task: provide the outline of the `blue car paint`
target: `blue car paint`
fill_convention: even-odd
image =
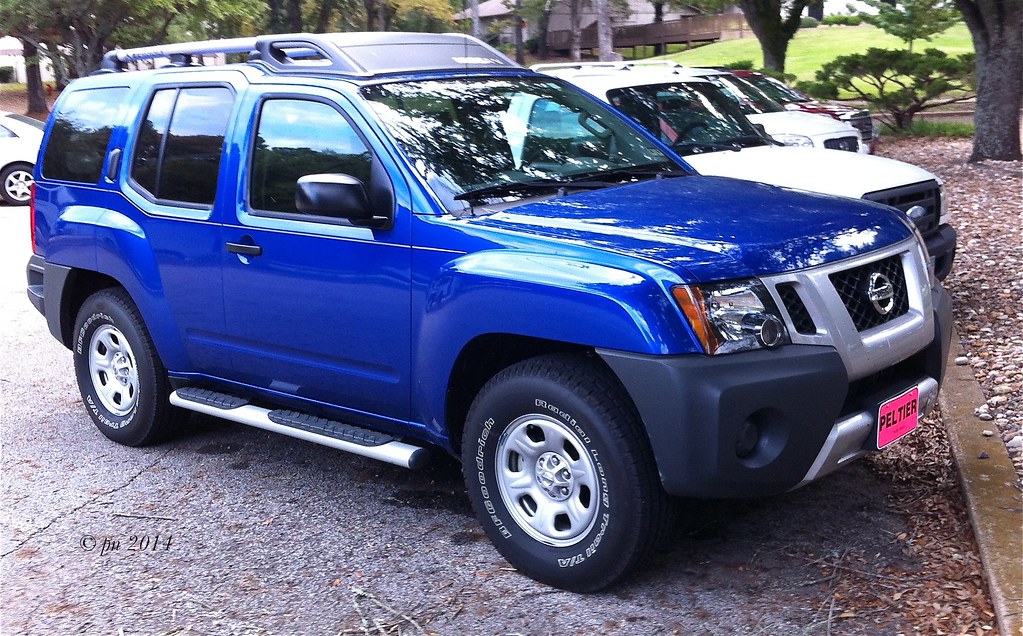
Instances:
[[[710,177],[682,177],[614,187],[523,204],[476,217],[448,215],[358,94],[359,82],[300,78],[264,78],[259,70],[248,68],[232,73],[231,85],[239,92],[234,113],[245,112],[260,92],[315,86],[355,121],[383,163],[397,194],[394,227],[388,230],[304,229],[301,222],[254,219],[236,202],[244,200],[245,160],[251,144],[251,120],[235,117],[222,157],[217,202],[211,211],[186,209],[175,218],[145,213],[138,192],[109,182],[96,187],[110,192],[105,204],[130,220],[102,228],[102,258],[86,253],[93,244],[87,225],[56,216],[64,189],[59,183],[40,188],[37,198],[37,252],[58,262],[105,273],[122,283],[136,301],[171,375],[191,380],[212,379],[289,404],[342,411],[358,420],[451,448],[444,412],[450,373],[461,349],[477,338],[491,334],[512,334],[646,354],[683,354],[701,351],[669,293],[670,285],[745,277],[821,264],[886,245],[910,234],[899,216],[883,208],[840,199],[793,194],[772,187]],[[139,84],[109,147],[123,149],[120,171],[129,170],[128,130],[142,115],[150,86]],[[222,250],[223,243],[249,238],[269,251],[291,254],[290,264],[259,257],[248,261]],[[369,338],[359,324],[381,314],[393,331]],[[198,236],[209,224],[221,226],[218,241]],[[173,83],[173,71],[149,81]],[[710,215],[706,201],[730,216]],[[78,88],[103,82],[87,77]],[[116,262],[130,253],[134,266]],[[357,309],[346,314],[345,299]],[[300,275],[302,290],[291,289]],[[292,316],[283,307],[301,307]]]

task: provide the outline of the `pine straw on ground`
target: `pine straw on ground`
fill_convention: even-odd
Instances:
[[[973,531],[971,527],[940,413],[934,413],[911,435],[867,460],[872,470],[896,485],[887,504],[906,519],[908,529],[894,538],[913,569],[897,564],[878,568],[873,554],[846,553],[819,560],[822,579],[833,579],[833,607],[881,622],[892,621],[905,634],[991,635],[999,633]],[[880,154],[920,165],[942,177],[949,193],[953,224],[960,233],[961,254],[946,285],[956,298],[955,319],[961,334],[984,329],[989,336],[969,343],[978,357],[1002,356],[1014,349],[1015,330],[1003,330],[1005,313],[971,311],[971,306],[963,302],[962,288],[969,286],[973,294],[987,297],[996,306],[1005,306],[1002,297],[1017,282],[1011,274],[1020,267],[1007,253],[996,268],[990,258],[976,257],[977,241],[972,239],[966,251],[961,237],[970,235],[979,222],[992,233],[1004,232],[1010,241],[1019,240],[1020,162],[967,163],[972,140],[911,139],[886,142]],[[979,377],[988,396],[993,390]],[[1009,315],[1018,319],[1020,313],[1009,310]],[[1018,383],[1013,394],[1018,400]]]

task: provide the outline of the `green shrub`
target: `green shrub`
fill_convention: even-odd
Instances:
[[[810,28],[814,28],[818,27],[819,21],[812,17],[807,16],[800,19],[800,29]]]
[[[14,67],[8,66],[2,66],[0,69],[0,83],[9,83],[13,79],[14,73]]]
[[[724,64],[723,66],[730,69],[739,70],[754,70],[754,62],[751,60],[738,60]]]
[[[862,18],[858,15],[830,15],[823,18],[822,24],[828,25],[857,26],[862,24]]]
[[[921,53],[904,50],[868,48],[867,52],[837,57],[815,73],[816,81],[811,83],[800,82],[797,87],[815,97],[826,99],[837,99],[841,93],[850,94],[866,102],[871,110],[879,114],[883,122],[898,130],[911,128],[914,116],[921,111],[975,97],[975,55],[971,53],[952,57],[939,50],[931,48]]]

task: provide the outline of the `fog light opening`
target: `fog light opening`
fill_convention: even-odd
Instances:
[[[751,419],[746,419],[740,426],[736,437],[735,448],[736,455],[741,459],[746,459],[753,455],[756,451],[759,445],[761,437],[761,433],[760,426]]]

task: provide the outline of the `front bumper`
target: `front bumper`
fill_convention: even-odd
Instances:
[[[921,416],[934,405],[949,348],[951,325],[951,304],[946,293],[939,289],[935,299],[934,338],[928,346],[898,363],[869,376],[851,382],[839,353],[830,346],[798,345],[723,356],[655,356],[603,350],[597,351],[617,375],[634,401],[646,428],[664,488],[673,495],[695,497],[731,497],[762,496],[785,492],[820,477],[859,456],[876,449],[874,434],[879,404],[915,386],[921,389]],[[760,435],[752,452],[739,452],[752,426]]]
[[[942,224],[924,237],[927,253],[933,264],[936,278],[943,281],[950,273],[956,252],[957,233],[949,224]]]

